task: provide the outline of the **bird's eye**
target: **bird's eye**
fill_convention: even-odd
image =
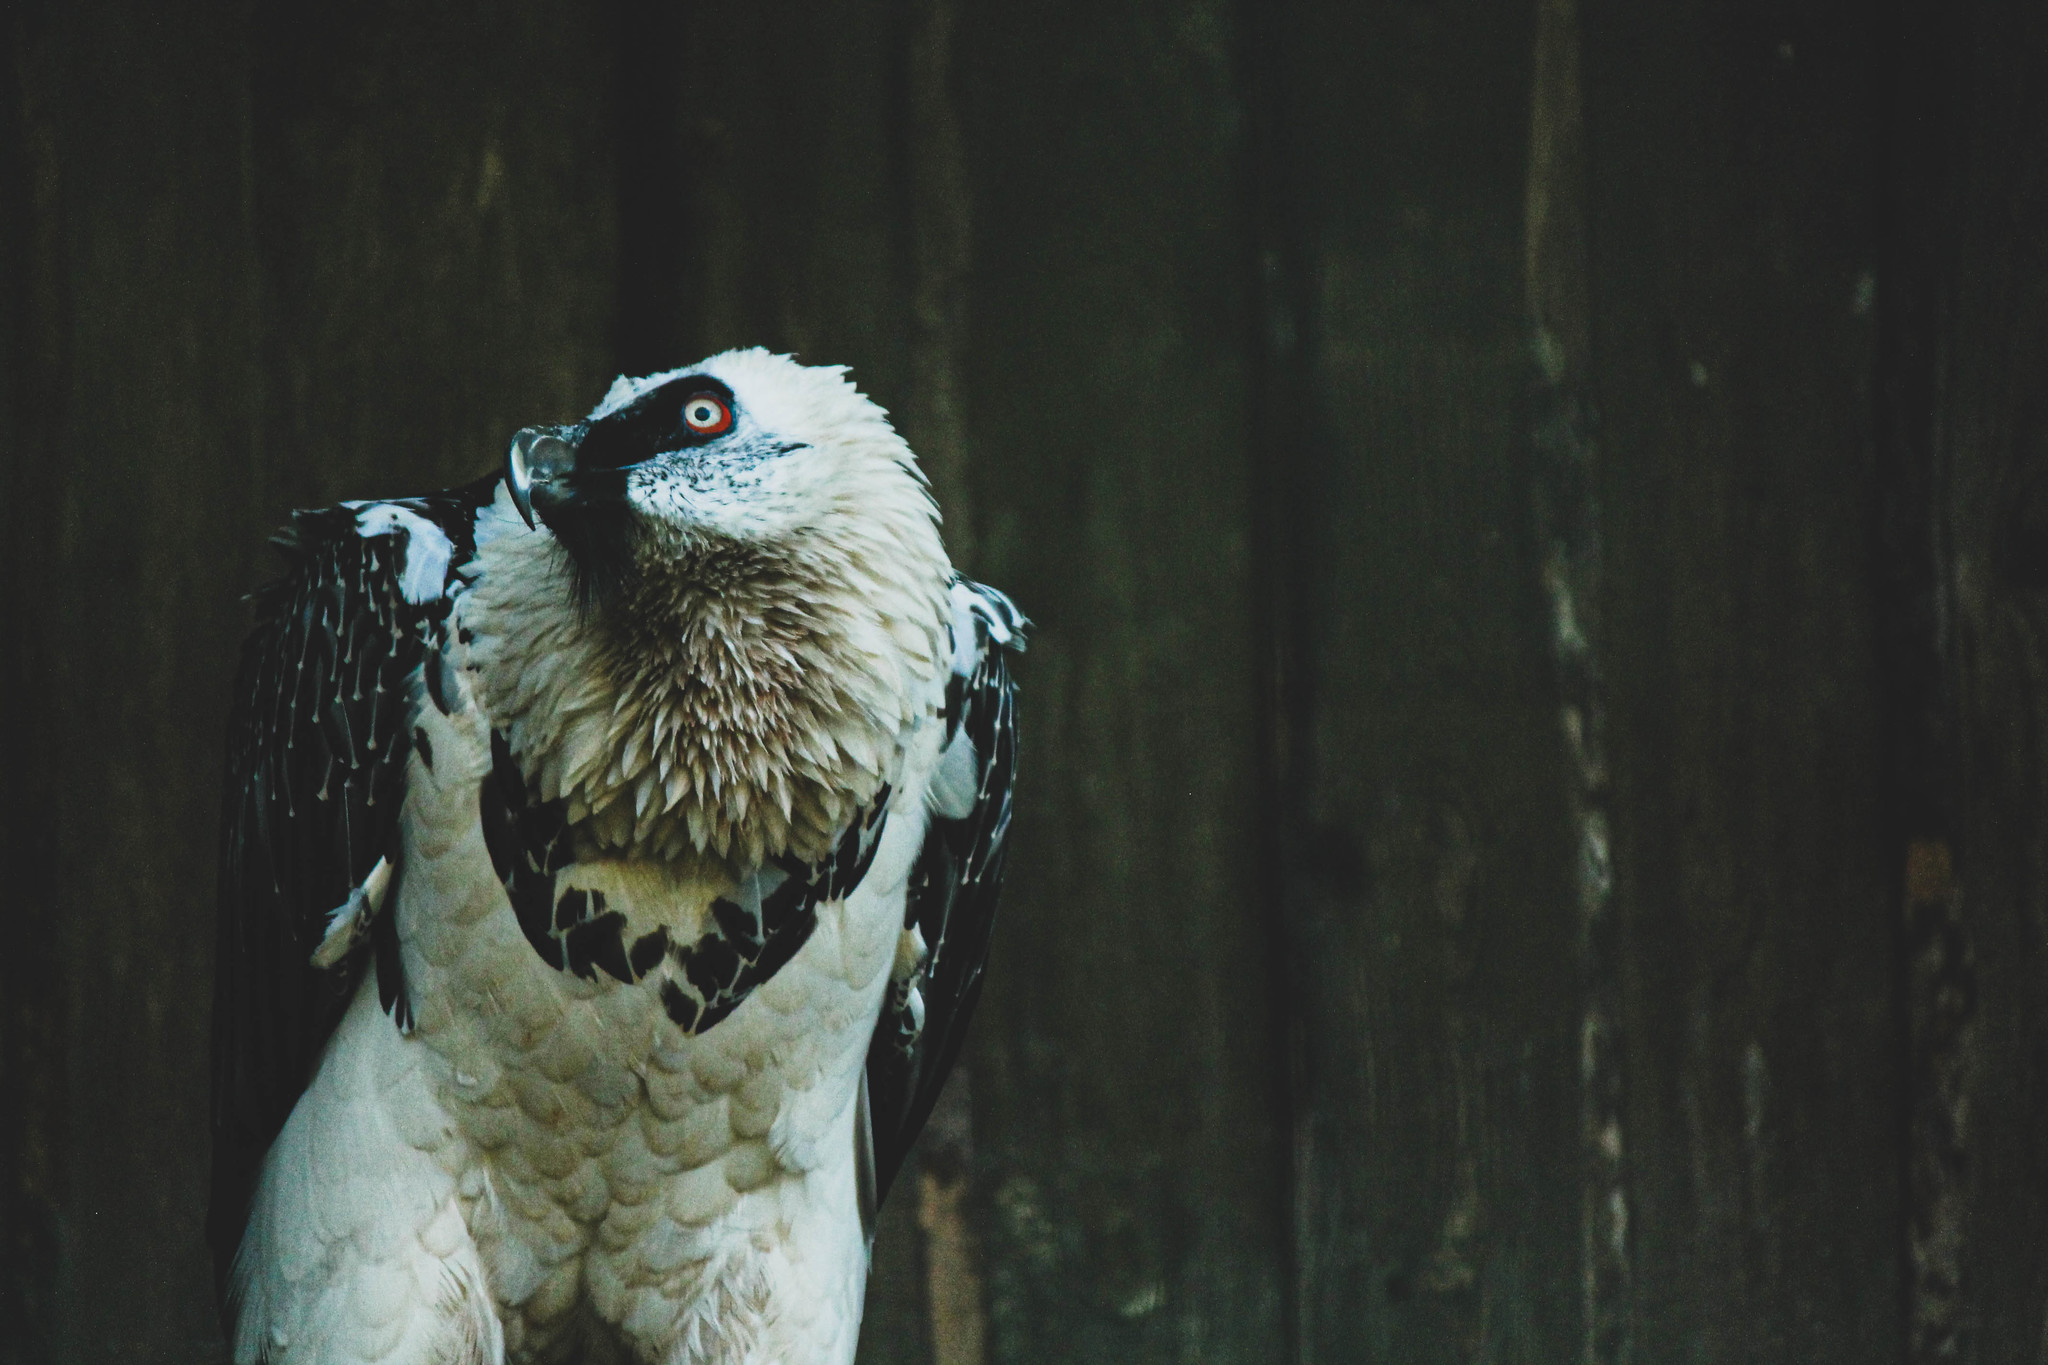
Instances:
[[[715,396],[703,394],[690,398],[683,407],[682,414],[685,423],[692,432],[699,435],[715,435],[723,433],[733,424],[731,410]]]

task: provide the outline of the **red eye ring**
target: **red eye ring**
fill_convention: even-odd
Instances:
[[[722,434],[732,426],[733,418],[730,408],[714,394],[701,393],[691,397],[683,404],[682,415],[686,427],[694,434],[707,436]]]

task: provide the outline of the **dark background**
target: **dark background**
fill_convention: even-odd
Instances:
[[[584,412],[610,380],[753,342],[853,366],[932,470],[957,562],[1012,592],[1040,625],[1022,670],[1027,748],[1010,888],[965,1076],[885,1216],[861,1358],[870,1364],[2043,1361],[2048,1349],[2048,10],[1992,0],[1096,0],[274,5],[12,0],[0,84],[0,1361],[206,1362],[218,1352],[201,1238],[213,870],[226,685],[267,534],[293,506],[425,490],[493,467],[514,428]]]

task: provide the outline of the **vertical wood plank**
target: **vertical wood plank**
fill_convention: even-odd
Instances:
[[[1941,671],[1916,699],[1932,713],[1916,732],[1926,756],[1924,801],[1906,835],[1910,1007],[1914,1024],[1910,1359],[1980,1362],[2048,1360],[2048,1075],[2048,1008],[2041,990],[2048,958],[2048,627],[2048,419],[2038,379],[2048,361],[2048,186],[2040,172],[2048,114],[2048,20],[2025,7],[1986,3],[1955,11],[1903,6],[1898,124],[1913,131],[1894,160],[1894,257],[1906,287],[1891,317],[1892,395],[1919,424],[1899,441],[1894,476],[1923,520],[1913,528],[1930,570],[1920,658]]]
[[[1631,6],[1590,0],[1583,7],[1594,302],[1592,390],[1603,418],[1601,495],[1609,528],[1606,595],[1617,912],[1622,916],[1633,1349],[1639,1359],[1866,1361],[1896,1357],[1901,1337],[1899,1081],[1904,1033],[1896,1001],[1891,883],[1878,792],[1870,451],[1876,62],[1866,11],[1849,4]]]
[[[203,1243],[211,898],[221,708],[237,632],[235,540],[253,439],[255,262],[248,222],[246,30],[238,7],[92,5],[41,9],[32,45],[16,53],[32,161],[35,393],[19,458],[34,464],[32,500],[9,513],[39,523],[23,536],[29,676],[9,718],[42,758],[18,778],[39,808],[29,902],[10,907],[34,924],[44,952],[25,1004],[41,1012],[38,1041],[61,1047],[62,1083],[37,1098],[60,1106],[37,1124],[56,1222],[40,1280],[50,1296],[44,1360],[185,1361],[212,1353],[216,1339]],[[118,1311],[108,1311],[110,1285],[124,1287]]]
[[[0,331],[0,473],[11,493],[0,512],[0,572],[9,588],[0,598],[0,629],[10,644],[0,665],[0,773],[0,863],[15,870],[0,918],[12,950],[0,957],[0,1139],[0,1360],[10,1365],[39,1365],[52,1358],[58,1331],[57,1260],[63,1194],[64,966],[59,934],[46,922],[58,888],[54,850],[59,824],[49,793],[56,783],[62,751],[48,725],[56,673],[49,604],[59,579],[54,570],[56,529],[51,522],[65,338],[56,110],[52,108],[57,39],[47,7],[22,4],[0,25]]]
[[[1003,1362],[1273,1362],[1282,1358],[1278,1131],[1269,1101],[1272,1048],[1262,920],[1269,891],[1254,878],[1255,780],[1249,526],[1247,311],[1232,8],[1216,0],[962,8],[955,48],[974,230],[965,393],[981,569],[1039,622],[1023,671],[1019,823],[988,987],[973,1037],[976,1158],[987,1208],[991,1359]]]
[[[1567,1359],[1577,1348],[1576,930],[1562,756],[1521,424],[1529,372],[1523,274],[1523,172],[1529,141],[1531,34],[1528,17],[1477,4],[1420,3],[1370,8],[1312,5],[1247,11],[1279,31],[1267,41],[1282,201],[1267,214],[1290,307],[1266,327],[1268,359],[1300,374],[1269,389],[1273,474],[1296,489],[1272,536],[1307,539],[1289,552],[1304,588],[1293,609],[1297,680],[1280,690],[1299,753],[1285,773],[1283,857],[1292,863],[1299,1082],[1294,1172],[1302,1360],[1527,1361]]]
[[[1541,578],[1549,608],[1550,642],[1557,672],[1578,937],[1580,1344],[1581,1365],[1618,1365],[1631,1355],[1631,1254],[1621,933],[1613,901],[1613,821],[1604,616],[1606,510],[1600,501],[1601,461],[1591,398],[1591,278],[1580,18],[1578,0],[1537,0],[1525,225],[1525,282],[1535,379],[1529,419]]]
[[[1319,861],[1303,855],[1315,832],[1303,814],[1318,765],[1316,631],[1322,596],[1320,565],[1328,529],[1315,513],[1332,447],[1313,371],[1312,286],[1301,203],[1305,176],[1293,105],[1290,35],[1266,5],[1239,5],[1239,82],[1245,105],[1244,184],[1250,209],[1247,225],[1253,307],[1248,339],[1255,369],[1250,412],[1253,607],[1257,687],[1257,745],[1260,809],[1253,838],[1266,895],[1258,910],[1269,940],[1264,968],[1271,986],[1275,1057],[1270,1100],[1283,1129],[1278,1205],[1284,1233],[1276,1267],[1281,1280],[1280,1343],[1286,1365],[1303,1365],[1318,1358],[1310,1335],[1318,1326],[1319,1174],[1306,987],[1312,974],[1313,910],[1320,908]]]
[[[965,373],[972,244],[972,209],[955,78],[957,10],[954,0],[912,0],[902,36],[903,83],[898,131],[907,222],[909,327],[906,405],[900,420],[913,440],[944,517],[947,547],[955,565],[970,573],[979,571],[976,511],[971,490]],[[984,1365],[990,1359],[986,1266],[976,1205],[971,1061],[961,1058],[912,1155],[923,1273],[919,1283],[933,1365]]]
[[[975,1224],[971,1069],[957,1066],[919,1141],[915,1195],[924,1273],[920,1286],[926,1308],[932,1365],[983,1365],[988,1358],[988,1308],[983,1254]]]
[[[946,518],[947,545],[956,565],[975,565],[977,533],[968,467],[968,437],[964,387],[964,353],[969,333],[968,297],[971,289],[973,212],[956,86],[956,40],[959,18],[956,0],[911,0],[902,38],[903,90],[900,103],[899,152],[907,218],[909,327],[907,402],[901,421],[916,438],[920,459]]]
[[[1940,420],[1937,345],[1947,254],[1941,243],[1953,195],[1948,170],[1958,89],[1952,81],[1960,49],[1949,17],[1913,0],[1903,0],[1888,13],[1880,212],[1875,487],[1878,535],[1878,647],[1886,711],[1885,794],[1889,863],[1894,877],[1906,1036],[1901,1163],[1905,1178],[1903,1359],[1913,1364],[1970,1358],[1963,1261],[1967,1252],[1968,1109],[1977,1017],[1974,949],[1956,876],[1960,784],[1949,620],[1952,596],[1936,449]]]

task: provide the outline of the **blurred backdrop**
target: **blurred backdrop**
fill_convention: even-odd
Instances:
[[[1010,886],[968,1063],[883,1221],[861,1359],[871,1365],[2042,1360],[2048,1253],[2048,15],[2002,0],[1094,0],[274,5],[13,0],[0,24],[0,1131],[0,1361],[217,1361],[202,1225],[215,840],[226,687],[268,534],[293,507],[434,488],[492,468],[516,427],[580,415],[611,380],[754,342],[849,366],[923,453],[959,563],[1012,593],[1040,624],[1022,673],[1026,748]]]

